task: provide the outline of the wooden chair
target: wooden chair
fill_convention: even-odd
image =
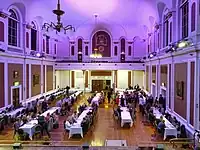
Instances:
[[[38,135],[40,139],[41,138],[41,134],[42,128],[40,125],[37,125],[35,128],[34,138],[38,138]]]

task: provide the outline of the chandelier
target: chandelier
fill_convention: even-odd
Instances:
[[[53,23],[54,22],[48,23],[44,23],[43,27],[42,28],[42,29],[46,29],[46,31],[49,31],[49,29],[55,30],[56,32],[57,33],[62,31],[63,29],[64,31],[65,35],[67,30],[71,30],[75,32],[75,28],[71,25],[64,26],[61,22],[61,16],[64,15],[65,12],[62,10],[61,11],[60,4],[60,0],[58,0],[57,9],[55,10],[53,10],[53,12],[57,17],[57,24]]]
[[[102,58],[102,55],[96,47],[94,50],[94,54],[93,52],[90,56],[90,58]]]

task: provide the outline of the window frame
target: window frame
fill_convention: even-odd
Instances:
[[[19,41],[18,38],[19,40],[20,30],[20,20],[18,15],[16,11],[12,9],[9,10],[9,11],[11,14],[9,17],[8,15],[8,45],[10,46],[19,47],[20,45]],[[16,31],[14,31],[16,35],[11,34],[9,34],[13,32],[14,29]],[[9,24],[15,24],[15,27],[12,27],[14,26]],[[16,38],[13,40],[15,41],[14,43],[12,38]],[[12,14],[15,14],[14,15],[14,17],[12,17]]]
[[[37,51],[37,47],[38,37],[37,27],[35,23],[35,22],[32,21],[31,24],[32,25],[31,32],[31,45],[30,49],[36,51]],[[37,39],[33,40],[32,40],[33,36],[32,38],[33,34],[32,36],[33,32],[36,34],[35,37]],[[36,41],[35,42],[34,45],[35,43],[35,49],[33,49],[33,45],[32,41]]]
[[[189,35],[189,1],[187,0],[183,0],[180,5],[180,10],[179,8],[180,13],[180,17],[181,31],[181,38],[183,38],[183,39],[188,37]],[[186,11],[184,15],[183,14],[184,9],[187,9],[184,11]],[[183,25],[184,21],[185,20],[186,20],[185,23],[187,23]]]

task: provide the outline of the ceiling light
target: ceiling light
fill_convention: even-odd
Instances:
[[[44,24],[42,28],[42,29],[46,29],[46,31],[53,30],[57,31],[56,32],[56,33],[59,32],[64,31],[65,35],[66,33],[66,31],[69,30],[75,31],[75,28],[71,25],[64,26],[62,22],[61,21],[61,16],[64,15],[65,12],[62,10],[61,11],[60,4],[60,0],[58,0],[57,7],[57,9],[55,10],[53,10],[53,12],[57,17],[57,22],[55,25],[53,22],[49,23],[44,23]]]

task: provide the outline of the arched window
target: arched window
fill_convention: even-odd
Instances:
[[[18,33],[19,28],[18,26],[19,22],[19,18],[18,18],[16,13],[11,9],[9,11],[11,14],[8,19],[8,44],[12,46],[18,46],[18,35],[19,31]]]
[[[195,21],[196,17],[195,13],[196,9],[196,6],[195,1],[192,5],[191,12],[191,32],[195,31]]]
[[[128,55],[131,56],[132,47],[130,45],[128,48]]]
[[[117,53],[118,49],[116,45],[114,48],[114,55],[117,56]]]
[[[78,39],[78,52],[82,52],[82,42],[83,44],[82,40],[83,39]]]
[[[123,37],[121,40],[121,52],[125,53],[125,39]]]
[[[182,38],[184,38],[188,37],[188,22],[189,22],[188,18],[189,8],[189,4],[188,0],[182,0],[182,2],[180,6],[181,16],[181,24]]]
[[[74,56],[74,46],[71,46],[71,55]]]
[[[36,25],[33,21],[31,24],[32,25],[31,32],[31,50],[37,50],[37,30]]]
[[[85,55],[88,56],[88,46],[86,46],[85,49]]]

